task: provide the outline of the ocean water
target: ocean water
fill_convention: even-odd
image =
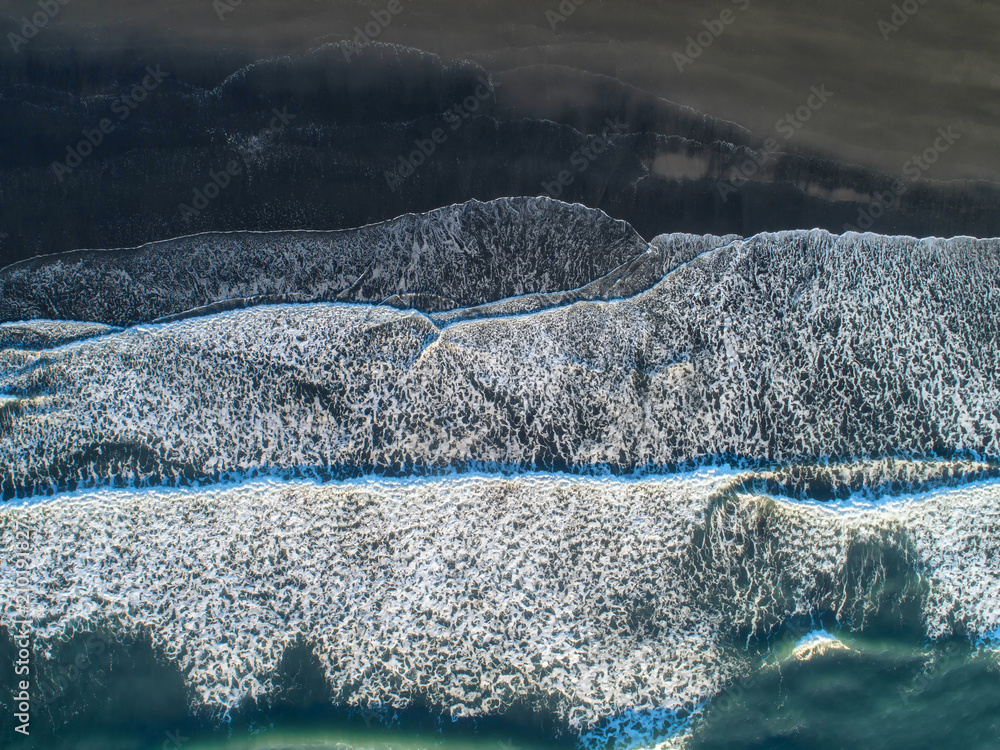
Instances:
[[[766,499],[731,490],[742,477],[731,471],[704,470],[683,475],[633,480],[469,475],[430,480],[361,479],[342,483],[261,480],[209,490],[103,490],[17,505],[5,513],[5,527],[32,527],[37,584],[33,591],[38,684],[51,747],[157,747],[180,736],[191,747],[844,747],[855,741],[874,747],[990,747],[996,740],[998,699],[996,529],[998,484],[989,481],[881,501],[826,503]]]
[[[807,231],[740,237],[663,235],[650,242],[599,212],[545,198],[459,206],[350,233],[214,236],[144,249],[43,258],[0,271],[5,317],[1,328],[0,529],[11,553],[0,560],[3,661],[28,668],[31,736],[16,736],[18,700],[4,697],[3,729],[12,747],[79,748],[690,748],[997,747],[1000,712],[1000,437],[995,276],[1000,257],[997,240],[909,238]],[[322,258],[323,273],[261,277],[255,269],[304,263]],[[185,254],[202,265],[197,284],[178,272]],[[617,252],[594,266],[593,244],[608,243]],[[10,672],[4,693],[19,696],[18,674]],[[463,264],[470,270],[443,278],[438,269]]]
[[[169,0],[7,0],[0,4],[0,750],[831,750],[1000,750],[1000,108],[996,5],[980,0],[800,0],[464,0]]]

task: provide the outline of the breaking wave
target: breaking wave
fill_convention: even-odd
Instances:
[[[585,747],[641,747],[694,725],[709,700],[748,671],[747,639],[769,637],[798,619],[834,621],[845,633],[875,632],[903,619],[920,637],[986,639],[1000,627],[1000,483],[991,480],[886,502],[842,506],[791,501],[733,490],[745,479],[738,471],[704,470],[665,478],[632,480],[539,475],[504,479],[479,475],[431,480],[366,480],[338,483],[259,481],[204,490],[101,490],[5,508],[0,524],[33,528],[31,597],[38,644],[52,653],[75,633],[102,628],[121,640],[148,631],[155,651],[184,674],[197,703],[218,716],[274,693],[273,677],[289,644],[307,642],[317,658],[334,704],[375,711],[421,704],[455,719],[505,716],[526,703],[556,736],[572,736]],[[11,561],[2,560],[0,577],[15,576]],[[0,602],[8,612],[13,591],[3,588]]]
[[[680,747],[704,729],[713,702],[754,671],[769,639],[796,635],[788,657],[804,664],[850,648],[854,636],[961,641],[977,652],[994,653],[1000,631],[1000,294],[1000,242],[793,231],[751,237],[664,235],[649,241],[601,213],[544,198],[466,204],[345,232],[199,235],[129,250],[76,253],[24,262],[0,271],[0,484],[0,532],[31,528],[29,599],[43,674],[52,678],[67,644],[93,631],[148,648],[205,715],[230,719],[280,696],[289,654],[307,653],[322,700],[341,709],[385,714],[419,709],[454,722],[509,721],[588,747]],[[16,580],[14,559],[2,558],[0,581]],[[15,587],[2,586],[0,611],[11,612]],[[61,721],[86,712],[66,700]]]

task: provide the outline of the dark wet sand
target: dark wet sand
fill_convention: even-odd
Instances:
[[[951,127],[961,138],[927,173],[928,179],[1000,179],[1000,55],[996,43],[1000,29],[1000,8],[981,0],[929,0],[886,40],[877,21],[891,19],[893,3],[856,1],[718,0],[707,2],[586,0],[552,31],[545,12],[559,10],[559,2],[468,0],[456,3],[399,0],[402,8],[376,39],[422,48],[446,58],[470,58],[496,72],[534,63],[551,63],[606,74],[679,103],[744,125],[763,137],[774,134],[777,120],[806,102],[811,86],[825,85],[835,96],[795,135],[795,146],[897,174],[910,156],[932,145],[939,129]],[[262,55],[302,49],[355,36],[353,29],[373,20],[370,12],[384,10],[390,1],[244,0],[220,21],[212,0],[169,0],[162,2],[109,0],[99,3],[70,2],[42,35],[72,39],[78,23],[101,45],[194,44]],[[674,56],[727,9],[733,19],[692,64],[679,71]],[[36,3],[17,1],[11,15],[37,9]]]

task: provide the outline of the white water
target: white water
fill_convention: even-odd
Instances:
[[[740,474],[708,470],[669,478],[626,481],[543,475],[508,478],[460,476],[437,480],[365,480],[328,484],[260,481],[208,490],[98,491],[3,507],[0,524],[6,536],[16,521],[33,528],[31,591],[40,649],[97,620],[117,621],[129,633],[148,626],[158,649],[180,662],[202,703],[224,713],[244,695],[265,695],[284,647],[300,634],[313,644],[337,699],[349,705],[405,705],[418,696],[453,717],[495,714],[527,695],[548,697],[556,716],[594,747],[611,738],[617,747],[640,746],[674,737],[688,725],[683,712],[696,711],[749,666],[733,635],[748,625],[767,633],[789,616],[822,610],[870,614],[847,562],[873,540],[892,548],[900,533],[919,553],[911,562],[932,584],[922,603],[927,636],[945,636],[949,616],[963,623],[973,641],[1000,628],[1000,483],[987,482],[849,510],[727,492]],[[0,610],[10,612],[14,568],[0,559]],[[879,586],[879,559],[864,583]],[[706,529],[706,545],[695,542]]]

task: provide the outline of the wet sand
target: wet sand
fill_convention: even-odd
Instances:
[[[950,128],[961,137],[925,175],[936,180],[977,179],[1000,180],[1000,56],[995,52],[1000,10],[980,0],[910,2],[917,11],[895,30],[878,23],[893,20],[893,3],[766,0],[716,0],[696,3],[583,0],[539,3],[520,0],[441,3],[400,0],[400,11],[376,35],[377,40],[418,47],[450,59],[473,59],[494,73],[534,63],[556,64],[608,75],[676,102],[746,126],[763,138],[774,134],[778,120],[807,102],[811,86],[825,86],[834,96],[795,134],[796,147],[899,175],[905,161],[932,145],[940,128]],[[212,0],[176,0],[158,3],[108,0],[98,4],[67,4],[39,37],[81,44],[78,34],[81,24],[94,43],[134,46],[167,43],[242,50],[253,56],[298,50],[354,37],[356,28],[373,21],[372,11],[384,17],[389,1],[293,0],[282,3],[246,0],[240,5],[214,6]],[[17,2],[9,13],[15,17],[38,8],[33,2]]]

